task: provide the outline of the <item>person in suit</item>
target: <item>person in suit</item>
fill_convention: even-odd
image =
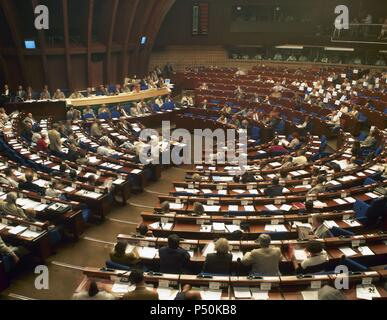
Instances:
[[[58,132],[59,126],[57,123],[55,123],[52,128],[52,129],[48,131],[49,144],[49,148],[52,152],[61,153],[62,151],[62,142],[60,133]]]
[[[123,242],[118,242],[114,247],[114,248],[110,253],[110,260],[114,262],[115,263],[124,265],[129,266],[134,266],[139,263],[141,259],[140,258],[138,251],[136,247],[134,247],[134,249],[128,253],[126,253],[127,244]]]
[[[30,144],[32,141],[33,133],[31,124],[26,124],[22,130],[20,135],[24,140]]]
[[[175,234],[171,234],[168,238],[168,245],[160,248],[159,250],[160,264],[160,272],[165,273],[180,274],[183,270],[190,260],[190,256],[188,252],[179,246],[180,242],[180,238]]]
[[[232,255],[230,252],[230,247],[228,241],[224,238],[219,238],[215,243],[215,253],[207,254],[205,262],[203,268],[203,273],[212,273],[217,274],[228,275],[231,273]]]
[[[87,291],[83,291],[78,293],[75,293],[72,298],[72,300],[115,300],[115,299],[114,295],[104,290],[100,290],[98,287],[97,283],[93,280],[89,285],[89,287]]]
[[[28,219],[28,217],[34,217],[35,215],[35,211],[30,209],[24,210],[17,205],[16,203],[17,199],[17,195],[16,192],[11,192],[7,194],[5,202],[4,201],[0,201],[0,212],[6,215],[11,215],[20,218],[24,219]]]
[[[32,128],[33,127],[37,125],[37,123],[35,119],[33,117],[32,113],[28,113],[26,117],[23,120],[23,125],[26,126],[29,124],[30,124]]]
[[[242,260],[242,264],[246,266],[251,266],[252,268],[251,272],[258,275],[263,276],[278,276],[280,273],[279,268],[279,264],[282,258],[282,256],[280,248],[270,246],[271,241],[271,237],[266,234],[261,234],[258,239],[259,249],[255,249],[245,254]]]
[[[16,100],[21,102],[26,100],[26,96],[27,96],[26,92],[20,84],[19,86],[15,96]]]
[[[135,285],[135,289],[132,291],[127,293],[123,296],[123,300],[159,300],[159,296],[157,292],[151,289],[146,288],[144,278],[143,272],[139,270],[134,270],[130,272],[129,280],[132,285]]]
[[[4,103],[9,102],[11,98],[11,93],[8,85],[6,83],[4,86],[3,92],[2,90],[0,102],[2,101]]]
[[[76,162],[78,159],[80,155],[76,146],[77,145],[71,144],[68,146],[67,159],[72,162]]]
[[[45,194],[45,189],[33,183],[33,181],[34,177],[32,172],[29,172],[25,174],[25,180],[27,181],[19,183],[19,188],[23,190],[27,190],[28,191],[33,192],[41,196],[44,196]]]
[[[278,177],[274,177],[272,181],[272,185],[265,189],[264,192],[265,195],[271,197],[282,196],[283,194],[283,186],[279,185],[279,179]]]

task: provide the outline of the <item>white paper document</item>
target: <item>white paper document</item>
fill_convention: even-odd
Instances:
[[[339,249],[345,256],[349,257],[355,255],[357,255],[357,252],[352,249],[353,248],[347,247],[340,247]]]
[[[251,295],[250,288],[248,287],[233,287],[234,293],[235,298],[238,299],[251,299],[252,296]]]

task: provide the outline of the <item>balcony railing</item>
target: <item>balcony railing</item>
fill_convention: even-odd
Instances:
[[[387,33],[386,26],[382,24],[370,24],[350,23],[348,29],[334,29],[331,39],[332,42],[341,42],[356,43],[379,44],[387,44]]]

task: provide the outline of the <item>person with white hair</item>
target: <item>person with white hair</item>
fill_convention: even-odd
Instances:
[[[207,254],[205,262],[203,268],[203,272],[206,273],[226,275],[229,275],[231,271],[232,259],[232,253],[230,253],[230,247],[227,239],[223,238],[219,238],[215,243],[215,253],[211,253]]]
[[[278,248],[270,246],[271,241],[271,237],[266,234],[261,234],[258,239],[259,249],[255,249],[250,252],[246,253],[242,260],[242,264],[248,266],[252,267],[251,273],[262,276],[277,276],[280,274],[279,267],[279,263],[282,258],[281,250]]]

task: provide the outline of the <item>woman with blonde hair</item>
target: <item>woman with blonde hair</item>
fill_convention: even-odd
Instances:
[[[222,275],[229,275],[231,272],[232,258],[232,254],[230,253],[231,249],[229,245],[228,240],[224,238],[219,238],[215,243],[215,253],[207,254],[204,266],[203,267],[203,273],[208,273]]]

